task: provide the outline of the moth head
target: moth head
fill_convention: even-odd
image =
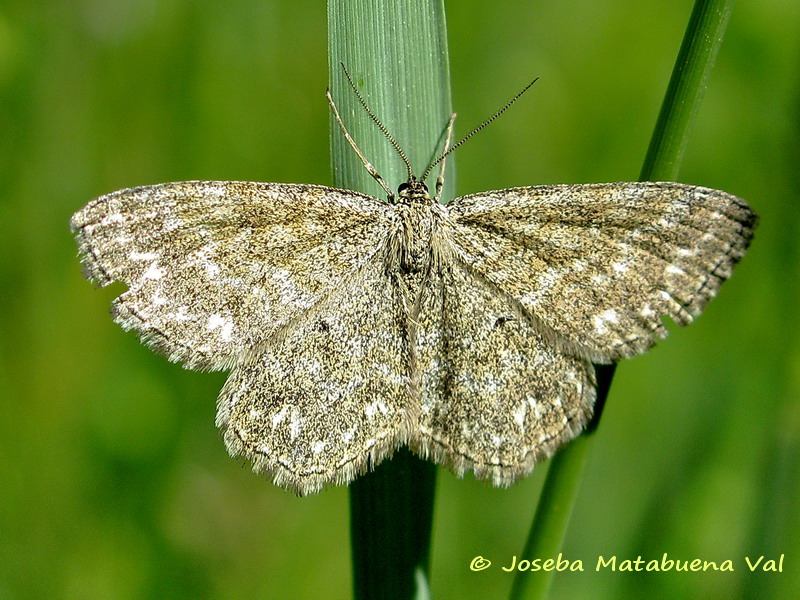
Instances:
[[[424,182],[414,179],[410,179],[407,181],[399,185],[397,193],[399,198],[407,201],[414,202],[429,201],[430,197],[428,189]]]

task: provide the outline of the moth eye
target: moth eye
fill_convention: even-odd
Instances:
[[[408,183],[403,183],[399,185],[398,190],[398,194],[402,194],[404,192],[410,187]]]

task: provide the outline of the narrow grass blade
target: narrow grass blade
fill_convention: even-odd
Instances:
[[[695,4],[662,106],[640,176],[640,180],[671,180],[676,178],[679,165],[688,140],[688,135],[712,70],[733,5],[733,0],[697,0]],[[556,556],[561,549],[569,518],[583,472],[592,432],[596,428],[615,370],[613,366],[598,367],[598,405],[594,421],[587,433],[562,450],[551,462],[540,500],[522,556],[528,558],[547,558]],[[536,573],[518,572],[515,577],[510,595],[510,600],[540,600],[547,597],[554,573],[541,571]]]

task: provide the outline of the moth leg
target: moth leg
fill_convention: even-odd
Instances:
[[[435,191],[434,202],[438,203],[440,200],[443,187],[446,157],[450,146],[456,113],[452,113],[447,126],[447,134],[443,150],[443,157],[444,157],[440,163],[440,167],[435,186]]]
[[[326,97],[335,119],[345,138],[356,153],[367,171],[386,192],[390,203],[395,203],[395,194],[383,179],[374,166],[369,161],[360,149],[350,134],[341,118],[331,94],[330,90],[326,90]]]

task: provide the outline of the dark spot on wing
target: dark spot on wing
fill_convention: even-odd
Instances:
[[[503,315],[498,317],[493,325],[493,329],[497,329],[503,326],[506,322],[510,321],[515,320],[515,317],[508,315]]]

